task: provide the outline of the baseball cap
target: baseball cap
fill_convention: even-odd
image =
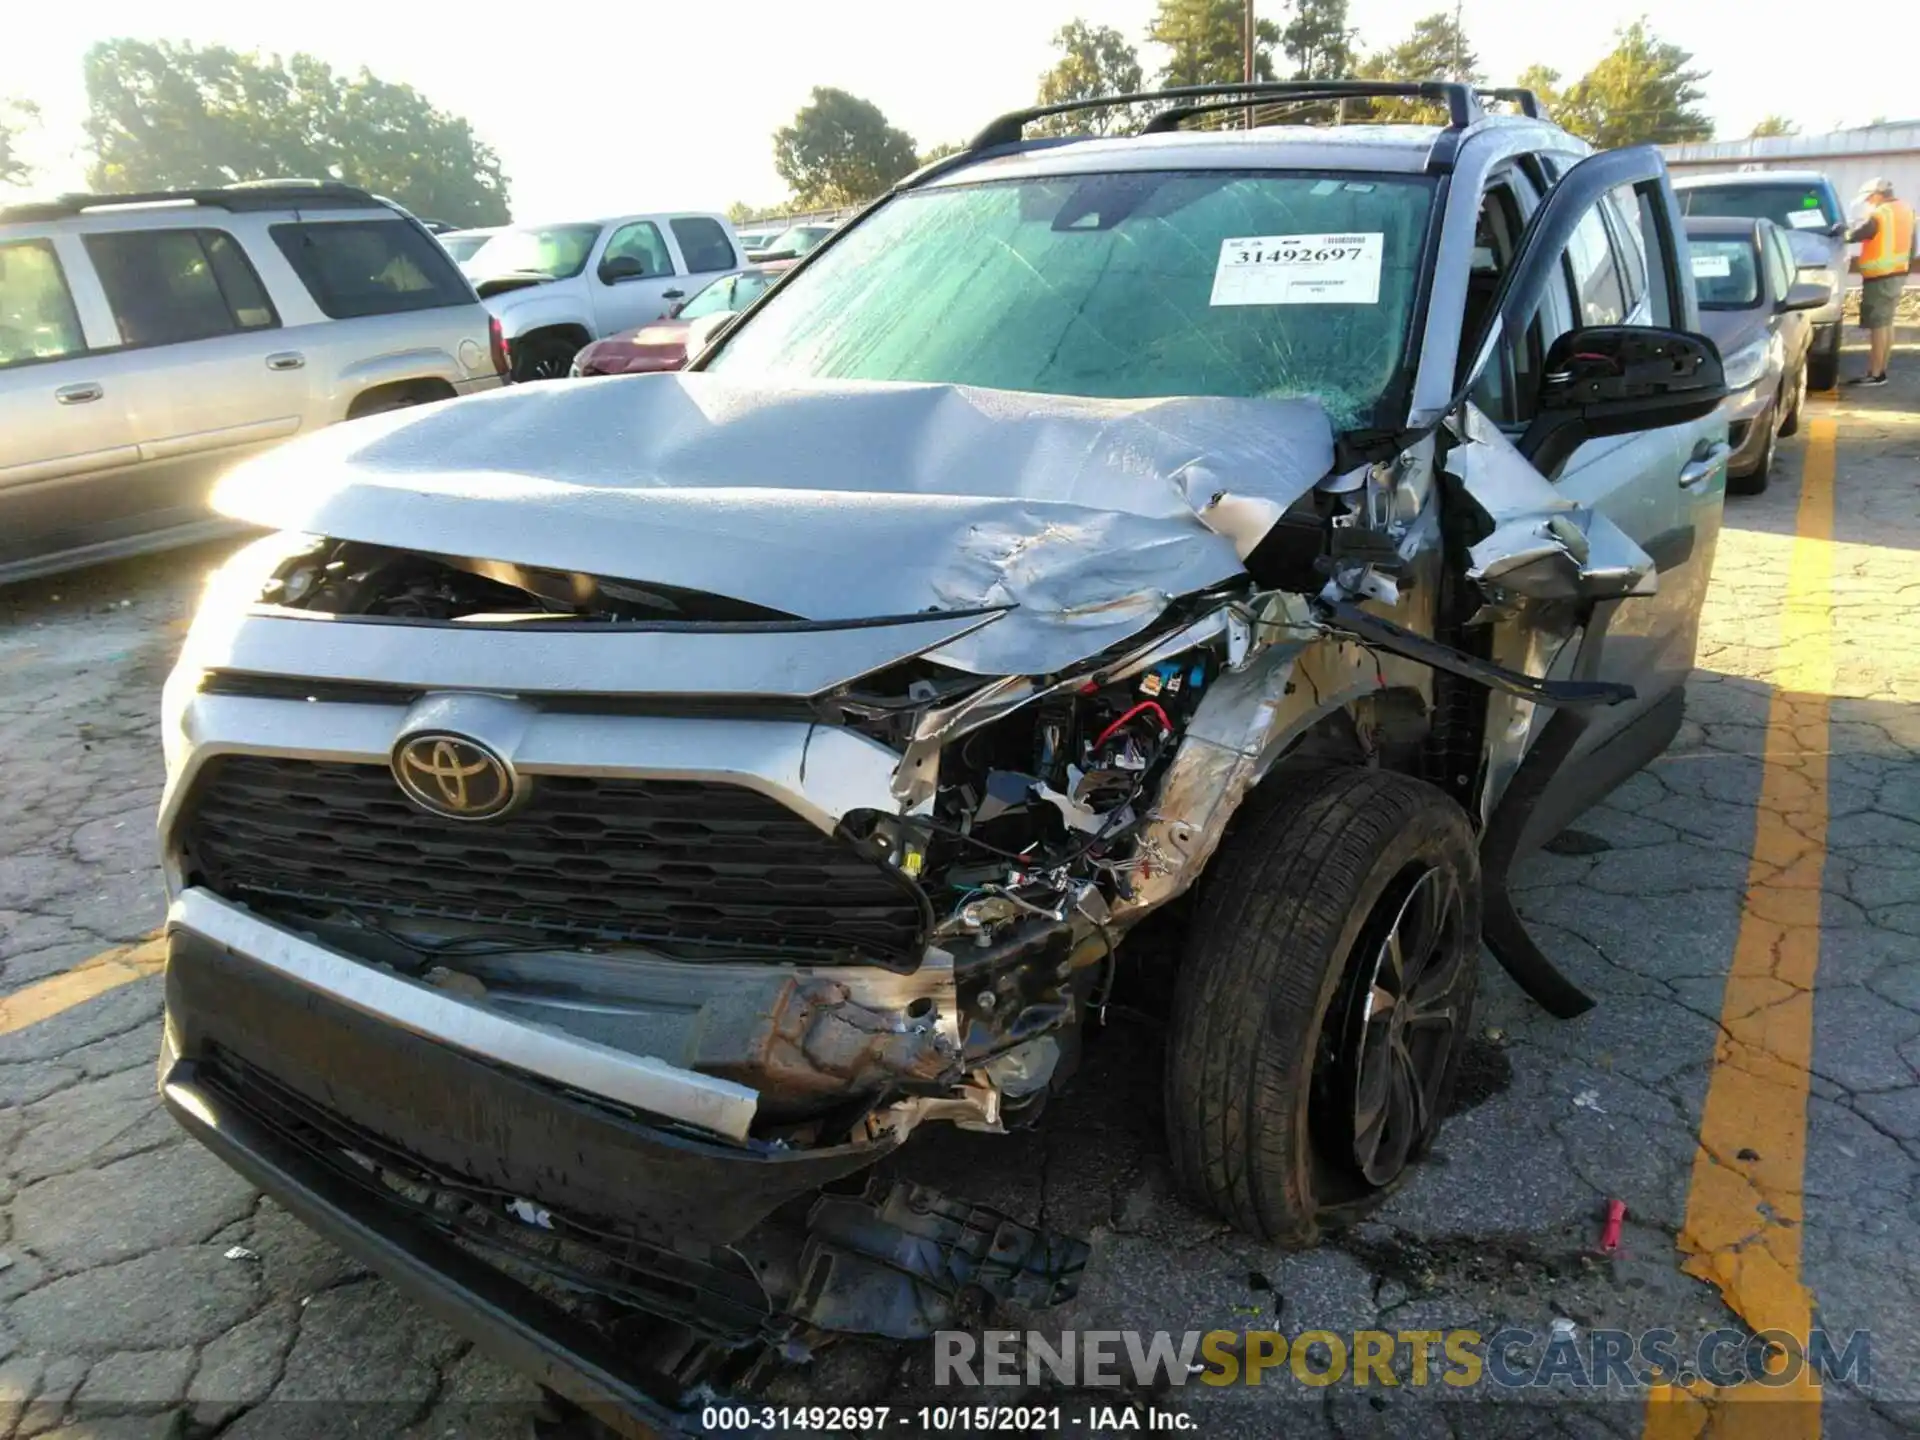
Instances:
[[[1890,180],[1883,177],[1875,177],[1865,182],[1857,193],[1857,198],[1863,198],[1875,193],[1893,193],[1893,186]]]

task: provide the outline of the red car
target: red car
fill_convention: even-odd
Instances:
[[[692,322],[704,316],[744,310],[763,293],[795,262],[790,259],[749,268],[717,279],[660,319],[635,329],[593,342],[577,353],[569,374],[586,376],[674,371],[688,363],[687,337]]]

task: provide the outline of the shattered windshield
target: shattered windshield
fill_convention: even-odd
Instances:
[[[1422,177],[1213,172],[1082,175],[935,187],[895,197],[821,253],[729,339],[707,368],[778,382],[812,378],[943,382],[1062,395],[1127,398],[1201,395],[1317,399],[1340,429],[1388,423],[1379,410],[1403,372],[1431,201],[1431,185]]]

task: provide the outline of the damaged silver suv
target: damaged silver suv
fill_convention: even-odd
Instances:
[[[1037,1306],[1072,1293],[1085,1246],[869,1168],[935,1121],[993,1132],[1027,1122],[1068,1078],[1133,926],[1194,894],[1166,1053],[1167,1142],[1186,1191],[1250,1233],[1298,1244],[1380,1200],[1435,1141],[1470,1019],[1481,943],[1556,1014],[1591,1002],[1527,937],[1506,894],[1510,865],[1665,747],[1677,727],[1725,490],[1721,358],[1697,329],[1680,220],[1656,151],[1590,154],[1518,92],[1362,83],[1203,88],[1110,99],[1150,115],[1137,136],[1029,140],[1025,127],[1080,104],[1009,114],[865,211],[714,338],[688,372],[525,387],[328,431],[257,462],[222,489],[226,512],[279,532],[238,555],[211,587],[166,694],[162,843],[172,895],[163,1093],[182,1125],[299,1215],[548,1384],[667,1427],[772,1346],[790,1355],[838,1331],[913,1338],[952,1321],[966,1292]],[[1313,114],[1381,95],[1421,100],[1443,124],[1237,127],[1250,103]]]

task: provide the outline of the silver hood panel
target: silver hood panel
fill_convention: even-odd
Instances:
[[[1245,399],[1090,400],[924,384],[824,383],[771,389],[700,372],[532,385],[343,424],[274,451],[234,471],[215,496],[219,510],[256,524],[431,553],[482,558],[712,592],[817,621],[1008,605],[1007,614],[933,652],[932,658],[979,674],[1057,671],[1143,629],[1175,598],[1237,576],[1244,556],[1282,511],[1332,469],[1334,434],[1314,401]]]

